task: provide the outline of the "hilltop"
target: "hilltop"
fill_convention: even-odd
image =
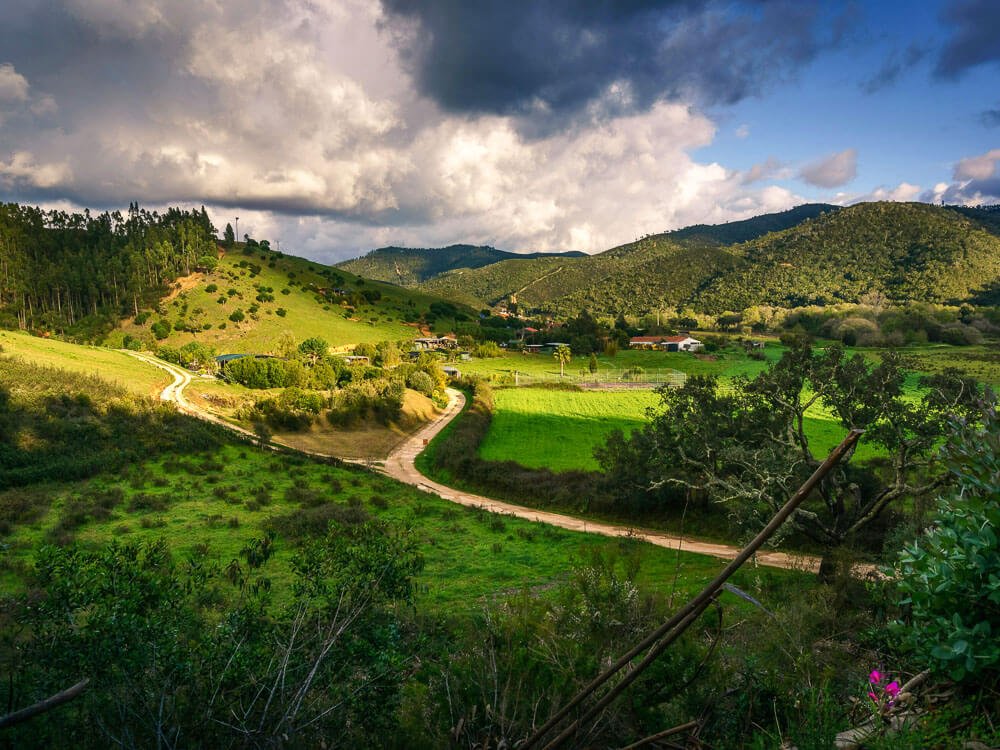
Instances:
[[[415,338],[424,327],[440,327],[442,331],[450,330],[456,321],[473,320],[474,312],[423,292],[361,278],[355,274],[270,250],[264,243],[247,246],[242,243],[222,254],[214,268],[179,278],[154,306],[124,320],[119,328],[108,336],[105,343],[121,345],[128,336],[150,346],[154,341],[176,347],[195,340],[221,351],[277,352],[280,337],[288,332],[296,341],[319,336],[336,347]]]
[[[337,264],[337,268],[371,279],[407,286],[413,286],[439,275],[459,269],[473,269],[513,259],[530,259],[556,257],[561,258],[585,256],[580,252],[552,253],[515,253],[499,250],[490,246],[478,246],[459,244],[440,248],[383,247],[371,251],[362,257]]]
[[[884,202],[839,208],[822,204],[806,205],[784,212],[714,226],[700,225],[646,237],[593,256],[513,259],[474,268],[447,271],[417,285],[421,290],[472,305],[492,305],[514,294],[522,308],[563,317],[574,315],[584,306],[597,315],[642,314],[681,306],[712,313],[764,304],[785,307],[857,301],[874,293],[891,302],[915,301],[945,303],[988,302],[996,296],[996,282],[1000,275],[1000,227],[996,213],[978,209]]]
[[[1000,238],[975,217],[946,208],[917,203],[864,203],[825,214],[783,231],[771,233],[732,248],[739,260],[728,273],[715,276],[696,297],[696,307],[712,312],[743,309],[758,304],[792,307],[860,301],[865,294],[878,294],[893,302],[911,301],[957,303],[974,299],[1000,276]]]

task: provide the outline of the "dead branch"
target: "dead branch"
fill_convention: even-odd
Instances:
[[[85,690],[89,683],[89,678],[85,678],[71,687],[30,706],[2,717],[0,717],[0,730],[22,723],[72,700],[80,695]]]

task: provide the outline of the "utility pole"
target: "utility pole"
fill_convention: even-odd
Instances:
[[[239,216],[235,217],[235,232],[236,240],[238,243],[239,237],[239,233],[238,228]]]

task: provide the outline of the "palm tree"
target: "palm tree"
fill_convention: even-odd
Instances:
[[[555,348],[553,357],[560,363],[560,377],[564,377],[564,367],[571,362],[571,352],[570,347],[564,344],[561,344]]]

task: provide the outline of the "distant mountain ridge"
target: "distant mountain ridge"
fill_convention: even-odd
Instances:
[[[413,286],[439,275],[457,269],[473,269],[512,259],[533,259],[547,257],[580,257],[586,254],[580,252],[552,253],[539,252],[522,254],[499,250],[493,247],[459,244],[440,248],[409,248],[392,246],[374,249],[362,257],[338,263],[338,267],[364,277],[405,286]]]
[[[855,302],[874,292],[889,300],[952,303],[968,301],[984,304],[1000,297],[1000,213],[987,208],[940,206],[918,203],[875,202],[844,207],[809,203],[786,211],[718,225],[698,225],[645,237],[595,255],[567,254],[516,255],[491,248],[464,246],[418,251],[384,248],[341,266],[360,275],[372,275],[355,263],[378,261],[385,275],[385,263],[401,263],[392,281],[473,306],[490,306],[514,295],[523,308],[560,317],[576,315],[583,307],[599,315],[641,314],[684,307],[714,313],[760,305],[787,307]]]

